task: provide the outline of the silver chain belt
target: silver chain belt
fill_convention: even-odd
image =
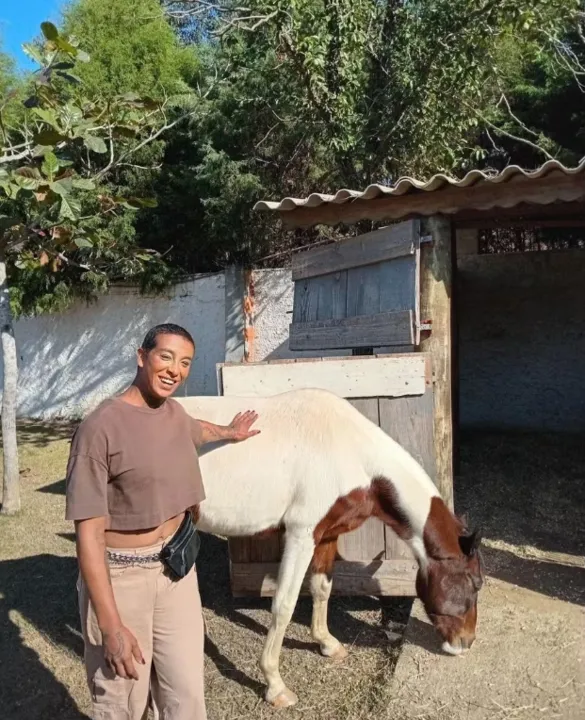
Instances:
[[[120,553],[113,551],[107,550],[107,558],[113,563],[119,565],[145,565],[161,561],[160,552],[148,555],[137,555]]]

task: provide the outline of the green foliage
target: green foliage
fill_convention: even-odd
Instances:
[[[92,57],[92,63],[78,70],[88,92],[108,97],[130,91],[159,98],[184,94],[190,95],[200,71],[198,58],[193,48],[182,47],[168,22],[164,19],[159,0],[80,0],[65,9],[64,32],[77,38]]]
[[[110,282],[124,278],[139,277],[148,265],[161,262],[156,253],[142,251],[135,243],[133,227],[126,223],[126,211],[137,211],[157,204],[153,199],[136,196],[121,196],[108,185],[108,175],[130,157],[139,144],[147,144],[164,124],[164,110],[160,103],[131,93],[104,98],[88,94],[77,76],[79,64],[90,62],[87,53],[79,48],[75,39],[61,34],[52,23],[43,23],[41,27],[45,40],[30,50],[41,66],[31,79],[32,93],[24,102],[24,119],[17,128],[1,124],[2,154],[0,158],[0,252],[7,261],[15,314],[61,309],[76,296],[90,297],[106,290]]]

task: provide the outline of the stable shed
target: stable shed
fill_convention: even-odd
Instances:
[[[531,173],[513,165],[496,175],[474,170],[459,180],[438,174],[425,183],[404,177],[391,187],[372,185],[364,191],[339,190],[335,195],[313,194],[304,199],[286,198],[278,202],[259,201],[254,209],[276,212],[286,228],[348,224],[364,220],[392,223],[385,228],[301,253],[292,261],[295,299],[290,335],[291,348],[316,351],[340,348],[351,351],[340,376],[378,377],[367,393],[351,392],[351,381],[336,390],[410,449],[426,466],[447,502],[453,507],[453,472],[458,421],[458,357],[456,295],[457,256],[476,252],[478,230],[497,227],[581,227],[585,225],[585,160],[574,169],[551,160]],[[341,594],[414,595],[415,564],[408,551],[371,521],[341,543],[334,587]],[[231,540],[232,588],[235,594],[271,594],[280,554],[279,540],[248,539]],[[255,374],[267,393],[293,386],[329,385],[322,374],[324,357],[295,363],[253,363],[237,367],[226,364],[219,372],[226,392],[238,373]],[[414,358],[423,354],[427,387],[424,392],[408,390],[391,395],[383,383],[395,386],[398,375],[381,364],[393,357],[412,371]],[[360,363],[348,373],[350,362]]]

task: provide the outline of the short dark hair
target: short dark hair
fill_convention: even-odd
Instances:
[[[184,328],[178,325],[171,323],[164,323],[155,326],[148,330],[142,342],[141,348],[147,352],[155,348],[157,344],[157,339],[159,335],[167,334],[168,335],[177,335],[187,339],[195,348],[195,343],[193,338],[189,332]]]

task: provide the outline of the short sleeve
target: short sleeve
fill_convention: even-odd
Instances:
[[[203,445],[203,435],[201,423],[197,420],[191,417],[189,418],[190,424],[191,436],[196,449]]]
[[[66,512],[65,516],[67,520],[80,520],[96,517],[109,516],[107,490],[109,476],[107,460],[107,443],[100,431],[92,432],[92,428],[86,427],[82,424],[73,437],[66,473]]]

